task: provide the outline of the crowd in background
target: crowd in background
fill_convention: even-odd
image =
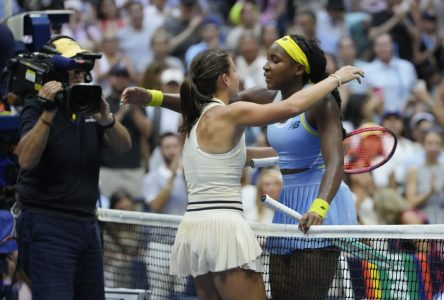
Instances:
[[[290,0],[286,1],[268,0],[219,1],[215,0],[66,0],[63,7],[73,11],[69,21],[53,32],[71,36],[87,49],[102,53],[93,70],[93,82],[101,86],[114,114],[130,132],[133,143],[132,149],[124,154],[102,153],[100,189],[102,194],[101,205],[109,208],[109,199],[113,199],[112,206],[118,208],[182,215],[186,208],[186,187],[181,166],[180,145],[177,133],[181,122],[180,114],[159,107],[123,109],[120,105],[120,96],[125,87],[132,85],[161,90],[167,93],[178,93],[182,82],[192,59],[200,52],[209,48],[221,48],[229,50],[235,61],[240,78],[241,90],[265,85],[262,68],[266,60],[267,48],[277,39],[286,34],[298,34],[318,40],[328,59],[327,69],[330,74],[343,65],[355,65],[366,71],[362,85],[356,82],[339,88],[342,100],[343,126],[347,131],[366,126],[381,125],[393,131],[398,136],[398,147],[393,157],[388,163],[371,173],[347,175],[345,179],[354,194],[360,224],[379,224],[444,223],[444,157],[442,153],[444,116],[444,2],[437,0]],[[248,220],[270,222],[273,214],[257,200],[262,193],[277,195],[283,183],[277,170],[245,169],[243,188],[245,214]],[[262,128],[247,128],[247,145],[264,146],[268,145]],[[133,203],[116,203],[116,193],[126,192]]]

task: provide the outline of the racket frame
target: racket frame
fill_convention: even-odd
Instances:
[[[384,127],[369,127],[365,128],[362,128],[354,130],[349,133],[345,136],[344,141],[348,138],[353,136],[364,132],[375,131],[379,131],[386,132],[393,136],[394,142],[393,146],[391,150],[387,156],[380,162],[376,164],[369,167],[356,169],[352,170],[348,170],[344,169],[344,174],[356,174],[369,172],[385,164],[392,157],[395,152],[397,145],[397,140],[396,136],[393,132],[388,129]],[[254,168],[265,167],[270,167],[278,165],[279,157],[275,157],[259,158],[255,159],[251,159],[249,163],[250,167]]]

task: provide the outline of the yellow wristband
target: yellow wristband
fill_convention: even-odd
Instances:
[[[161,106],[161,103],[162,105],[164,95],[162,91],[157,90],[153,90],[147,89],[147,91],[151,93],[151,101],[145,106]]]
[[[329,209],[329,203],[326,201],[320,198],[316,198],[313,202],[309,209],[309,212],[315,213],[319,215],[322,219],[324,219]]]

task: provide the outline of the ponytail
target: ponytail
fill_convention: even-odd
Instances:
[[[222,74],[228,74],[230,70],[229,54],[225,51],[220,49],[209,49],[200,53],[192,60],[189,73],[182,84],[180,89],[181,103],[181,110],[183,118],[183,123],[178,130],[183,134],[189,135],[192,128],[201,116],[203,107],[211,102],[216,91],[218,77]]]
[[[178,130],[183,133],[189,134],[193,126],[197,121],[201,115],[202,111],[204,105],[212,101],[212,98],[204,95],[200,93],[193,81],[193,76],[189,74],[185,79],[181,86],[180,92],[181,102],[181,110],[183,119],[183,123]]]

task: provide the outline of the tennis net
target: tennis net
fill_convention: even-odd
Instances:
[[[287,225],[251,223],[250,224],[264,250],[261,258],[265,271],[263,275],[268,298],[283,299],[289,294],[288,299],[423,299],[437,300],[444,299],[444,225],[365,226],[318,226],[312,227],[308,236],[303,235],[295,225]],[[192,278],[180,278],[169,275],[169,258],[176,231],[181,219],[177,216],[103,209],[99,209],[98,214],[103,230],[105,282],[107,288],[144,289],[152,299],[197,299]]]

